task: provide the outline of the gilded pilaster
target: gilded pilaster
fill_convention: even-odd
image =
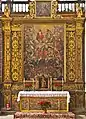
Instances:
[[[73,23],[68,23],[66,27],[67,29],[66,28],[67,40],[66,49],[67,53],[66,51],[67,57],[66,66],[67,70],[66,68],[67,72],[66,70],[67,74],[67,81],[74,81],[76,77],[76,48],[75,35],[75,24]]]
[[[11,47],[10,43],[11,39],[10,40],[11,30],[10,24],[11,22],[11,18],[2,18],[3,25],[4,39],[4,82],[6,82],[11,81],[10,70],[10,66],[11,68],[10,64],[11,58],[10,47]]]
[[[12,62],[11,66],[12,78],[13,81],[16,81],[21,82],[23,78],[23,68],[22,70],[23,65],[21,64],[23,64],[22,60],[23,60],[22,50],[23,44],[22,46],[21,33],[21,25],[20,24],[14,25],[16,24],[12,25],[12,60],[11,64]]]
[[[2,81],[2,51],[3,47],[2,40],[2,25],[0,20],[0,84]]]
[[[57,8],[58,4],[57,1],[52,1],[52,5],[51,16],[53,18],[57,18]]]
[[[4,101],[4,105],[5,107],[8,102],[11,106],[11,72],[10,74],[11,70],[11,24],[12,18],[10,16],[10,12],[8,7],[6,4],[3,16],[1,19],[2,21],[3,33],[3,37],[4,41],[3,39],[4,44],[3,49],[4,53],[3,60],[3,68],[4,66],[3,71],[3,87]]]
[[[4,50],[3,48],[4,54],[4,61],[3,68],[4,66],[3,77],[3,83],[4,81],[3,87],[4,101],[4,105],[5,107],[7,103],[10,103],[11,106],[11,72],[10,74],[11,68],[11,63],[10,65],[11,61],[11,48],[10,50],[11,46],[11,36],[10,38],[11,34],[11,20],[13,20],[9,17],[10,18],[4,17],[2,19],[3,27],[4,41],[4,47],[3,45]]]
[[[76,18],[76,49],[77,53],[76,66],[77,70],[76,68],[76,78],[78,82],[82,82],[83,81],[82,76],[82,67],[83,69],[82,65],[83,67],[82,62],[82,45],[83,35],[82,37],[84,27],[83,26],[83,22],[84,24],[83,18]]]

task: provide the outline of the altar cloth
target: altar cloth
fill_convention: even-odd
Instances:
[[[70,95],[68,91],[20,91],[18,94],[17,102],[18,101],[20,101],[20,97],[24,96],[23,97],[25,96],[28,97],[58,97],[56,96],[60,97],[64,97],[67,96],[67,103],[71,102],[70,101]]]

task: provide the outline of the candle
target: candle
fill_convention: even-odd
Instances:
[[[62,92],[63,90],[63,86],[64,80],[62,75],[62,77]]]
[[[24,91],[25,89],[25,76],[24,78]]]

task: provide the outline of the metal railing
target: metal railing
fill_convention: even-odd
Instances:
[[[28,8],[29,2],[27,1],[3,1],[2,3],[1,1],[0,8],[0,12],[2,12],[3,14],[5,7],[5,6],[7,3],[10,9],[11,13],[18,13],[16,12],[21,13],[27,13],[28,12]]]
[[[58,1],[58,11],[61,12],[76,12],[76,4],[79,2],[77,1]],[[82,9],[83,13],[85,10],[85,1],[81,1],[79,4]]]
[[[11,13],[27,13],[28,11],[28,9],[29,1],[4,1],[0,2],[0,13],[3,13],[4,11],[5,6],[7,3],[10,9]],[[76,1],[58,1],[58,5],[57,10],[59,12],[69,13],[72,12],[76,12],[76,5],[78,2],[78,0]],[[83,12],[85,12],[85,1],[82,1],[78,4],[80,4],[80,8],[81,7]]]

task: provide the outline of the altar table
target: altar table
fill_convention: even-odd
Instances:
[[[39,102],[44,101],[49,101],[51,104],[51,108],[48,109],[49,112],[53,112],[51,111],[58,112],[68,112],[69,110],[70,95],[68,91],[20,91],[18,95],[18,99],[17,100],[20,104],[20,111],[28,111],[26,112],[31,111],[35,111],[37,112],[42,111],[40,106],[39,103]]]

